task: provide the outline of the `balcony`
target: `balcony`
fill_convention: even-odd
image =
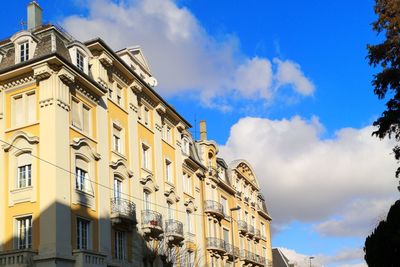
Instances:
[[[259,259],[261,257],[253,253],[246,250],[241,250],[240,252],[240,256],[241,260],[245,262],[245,264],[250,264],[255,265],[253,264],[259,265],[257,264],[263,265],[263,263],[257,262]]]
[[[131,201],[125,199],[119,198],[112,198],[111,201],[111,214],[110,218],[113,225],[125,225],[127,226],[131,224],[135,224],[137,223],[136,216],[136,211],[135,204]]]
[[[6,251],[0,252],[0,266],[9,266],[13,267],[13,266],[17,267],[22,266],[32,266],[33,264],[33,257],[38,254],[34,251],[30,250],[12,250],[10,251]]]
[[[245,234],[246,234],[248,230],[248,226],[246,222],[242,220],[239,220],[238,223],[238,228],[240,233]]]
[[[74,250],[73,252],[73,256],[74,256],[76,260],[75,265],[77,267],[106,267],[107,265],[106,261],[107,257],[106,255],[95,252],[90,251],[78,250]]]
[[[184,239],[183,230],[183,226],[182,222],[175,220],[170,219],[165,222],[165,236],[167,237],[167,241],[168,241],[172,244],[180,244]]]
[[[239,248],[237,247],[235,247],[230,244],[226,242],[225,241],[225,245],[224,243],[226,253],[231,260],[234,256],[235,258],[239,257],[240,253]]]
[[[218,238],[210,237],[208,238],[207,239],[207,249],[217,251],[215,252],[221,253],[225,253],[225,244],[224,240]]]
[[[257,254],[255,254],[255,262],[260,265],[263,266],[264,266],[266,262],[265,257],[263,257]]]
[[[260,230],[259,229],[255,229],[254,239],[257,241],[259,241],[261,238]]]
[[[155,211],[149,210],[143,210],[141,214],[142,216],[142,229],[145,235],[155,238],[160,238],[160,234],[163,232],[162,221],[162,215],[159,213]]]
[[[206,200],[204,203],[205,208],[205,212],[218,218],[224,218],[224,212],[222,204],[218,202],[211,200]]]
[[[248,225],[248,233],[247,231],[248,236],[252,237],[253,236],[255,235],[255,229],[253,225]]]

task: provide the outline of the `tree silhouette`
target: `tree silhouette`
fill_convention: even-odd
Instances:
[[[380,222],[371,235],[366,238],[364,250],[365,254],[365,259],[369,267],[396,267],[400,266],[400,200],[397,200],[391,207],[387,216],[387,219]]]
[[[386,109],[381,115],[373,124],[379,128],[372,134],[382,139],[386,137],[392,138],[398,142],[400,141],[400,1],[396,0],[376,0],[374,10],[378,18],[373,24],[373,30],[379,34],[383,33],[385,37],[381,43],[367,46],[368,54],[369,64],[375,67],[380,66],[380,72],[376,73],[372,81],[374,88],[374,92],[380,100],[390,96],[386,104]],[[396,161],[400,161],[400,146],[396,144],[393,150]],[[397,178],[400,174],[400,166],[395,173]]]

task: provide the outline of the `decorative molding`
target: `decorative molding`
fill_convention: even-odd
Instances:
[[[70,144],[74,149],[78,149],[83,146],[87,146],[89,149],[91,153],[91,156],[97,161],[101,159],[101,155],[94,150],[90,145],[87,138],[75,138],[71,141],[73,142]]]
[[[141,178],[139,181],[141,184],[147,188],[151,188],[152,190],[157,191],[159,190],[159,186],[155,184],[153,176],[150,174],[145,177]],[[151,183],[151,187],[149,186]],[[149,184],[149,185],[146,184],[150,183]]]
[[[156,107],[157,108],[155,108],[160,115],[165,114],[166,112],[166,107],[163,103],[159,103]]]
[[[39,143],[39,137],[35,136],[31,136],[26,133],[22,131],[17,131],[13,136],[10,143],[2,145],[3,150],[6,152],[8,152],[11,148],[15,147],[13,145],[16,141],[17,139],[22,138],[26,140],[31,145]]]
[[[173,202],[178,202],[180,201],[180,197],[176,194],[176,190],[174,186],[173,188],[171,185],[170,189],[165,191],[164,194],[167,198]]]
[[[180,131],[181,132],[185,130],[186,128],[182,122],[180,122],[182,121],[178,122],[177,126],[176,126],[179,132]]]
[[[130,109],[134,111],[136,113],[138,113],[138,108],[135,104],[131,103],[129,103],[129,105]]]
[[[143,89],[143,85],[135,79],[134,79],[130,86],[131,89],[136,93],[141,93]]]
[[[73,75],[70,71],[63,67],[58,73],[58,76],[62,82],[63,81],[66,85],[70,85],[74,83],[75,79],[75,75]]]
[[[181,148],[182,143],[180,142],[182,141],[176,140],[176,143],[177,147]]]
[[[161,132],[162,130],[162,126],[160,124],[156,123],[155,124],[155,129],[156,129]]]
[[[106,53],[105,52],[101,53],[101,54],[98,59],[99,59],[100,63],[104,65],[103,66],[107,68],[111,68],[113,66],[113,62],[112,58]]]
[[[126,174],[129,178],[131,178],[133,177],[133,171],[130,170],[126,164],[126,160],[122,159],[118,159],[118,160],[114,162],[113,160],[110,164],[110,166],[112,169],[116,169],[120,166],[123,166],[124,170],[125,168]]]
[[[13,88],[23,86],[29,83],[33,83],[35,80],[34,76],[32,75],[28,76],[26,76],[21,78],[8,81],[1,86],[0,87],[0,92],[4,91],[2,90],[7,90]]]
[[[35,79],[39,81],[47,79],[51,76],[54,72],[47,63],[43,63],[32,67],[34,72],[33,76],[34,76]]]
[[[99,103],[100,101],[100,99],[88,90],[87,90],[82,86],[80,85],[82,84],[77,83],[75,87],[76,90],[96,103]]]

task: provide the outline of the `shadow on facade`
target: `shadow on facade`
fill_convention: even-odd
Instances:
[[[125,207],[120,203],[115,203],[111,200],[110,207],[99,207],[95,209],[81,205],[68,205],[57,202],[38,213],[26,211],[21,214],[11,215],[16,210],[24,210],[25,203],[21,203],[9,208],[5,219],[8,239],[0,247],[0,266],[33,266],[37,267],[46,266],[72,266],[76,267],[85,266],[91,267],[126,266],[144,267],[173,266],[185,266],[182,261],[185,257],[181,244],[174,247],[164,240],[161,232],[158,238],[151,236],[154,232],[142,233],[143,222],[137,220],[137,211]],[[79,202],[84,203],[88,202],[87,196],[83,195]],[[125,238],[118,239],[117,235],[121,235]],[[109,214],[101,217],[100,214]]]

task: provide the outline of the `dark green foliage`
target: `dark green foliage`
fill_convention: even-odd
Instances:
[[[366,238],[364,250],[365,254],[365,259],[369,267],[400,267],[400,200],[397,200],[391,207],[387,216],[387,219],[380,222],[371,235]]]
[[[374,92],[380,99],[389,98],[386,104],[386,109],[379,118],[375,121],[373,125],[379,128],[372,134],[382,139],[386,137],[392,138],[398,142],[400,141],[400,0],[376,0],[374,10],[378,18],[373,24],[373,30],[380,34],[386,35],[381,43],[374,45],[367,45],[369,64],[375,67],[381,67],[381,71],[374,75],[372,83],[374,87]],[[394,155],[396,160],[400,161],[400,146],[396,145],[393,149]],[[395,173],[397,178],[400,174],[400,166]]]

